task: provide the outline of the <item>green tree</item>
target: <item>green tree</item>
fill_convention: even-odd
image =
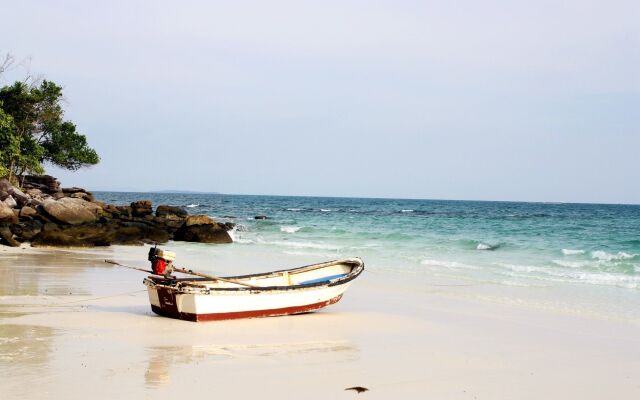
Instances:
[[[0,143],[2,147],[0,155],[0,176],[8,176],[12,180],[19,179],[27,173],[44,173],[43,163],[49,163],[67,169],[74,170],[99,163],[99,157],[94,149],[89,146],[85,136],[77,132],[75,124],[63,119],[64,113],[61,103],[63,99],[61,87],[50,81],[44,80],[39,85],[30,87],[25,82],[16,82],[12,85],[0,88]]]

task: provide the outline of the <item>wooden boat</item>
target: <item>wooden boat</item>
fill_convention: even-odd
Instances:
[[[354,279],[364,271],[364,262],[358,258],[346,259],[305,266],[300,268],[249,275],[228,277],[180,278],[151,275],[143,281],[147,287],[152,310],[158,315],[192,321],[200,321],[263,317],[305,313],[314,311],[338,302]],[[174,271],[196,274],[192,271],[174,268]]]

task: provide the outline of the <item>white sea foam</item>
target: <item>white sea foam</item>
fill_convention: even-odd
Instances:
[[[194,208],[199,206],[199,204],[190,204],[185,206],[188,208]]]
[[[446,261],[440,260],[426,259],[422,261],[421,260],[421,264],[431,266],[442,267],[454,269],[480,269],[477,267],[466,264],[453,261]]]
[[[304,209],[300,208],[287,208],[287,211],[301,211]]]
[[[479,243],[476,248],[478,250],[492,250],[496,247],[483,243]]]
[[[400,211],[403,213],[407,213],[414,212],[414,210],[410,209],[404,209]]]
[[[330,212],[333,210],[329,209],[320,209],[321,212]]]
[[[265,241],[260,242],[264,244],[280,246],[299,249],[311,249],[324,250],[337,251],[341,249],[339,246],[331,244],[310,242],[303,242],[291,241],[285,240],[287,241],[271,241],[273,242]]]
[[[610,261],[628,259],[634,258],[637,254],[631,254],[624,252],[619,252],[615,254],[605,252],[605,251],[598,250],[591,253],[591,257],[598,260],[603,261]]]
[[[577,261],[557,260],[552,260],[552,264],[553,263],[560,266],[571,268],[580,268],[584,267],[588,265],[588,263]]]
[[[298,232],[302,227],[294,226],[281,226],[280,229],[281,232],[292,233]]]
[[[584,254],[585,252],[584,250],[576,249],[562,249],[562,253],[565,255],[575,255]]]

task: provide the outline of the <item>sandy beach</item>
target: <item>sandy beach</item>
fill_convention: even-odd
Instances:
[[[418,398],[477,399],[604,398],[636,398],[640,393],[640,326],[637,321],[573,313],[486,300],[486,296],[471,296],[478,287],[443,283],[425,287],[412,287],[410,277],[387,286],[388,277],[374,270],[366,271],[339,303],[320,312],[295,316],[205,323],[192,323],[159,317],[151,312],[142,280],[145,274],[107,265],[102,260],[109,257],[131,265],[145,266],[146,247],[118,247],[84,250],[39,249],[10,249],[3,246],[0,250],[0,356],[0,391],[4,399],[166,398],[170,396],[203,395],[280,398],[350,398],[357,396],[382,399],[402,395]],[[216,246],[197,246],[182,256],[185,262],[201,264],[214,259],[218,273],[232,273],[275,266],[278,257],[251,262],[251,257]],[[343,390],[354,385],[370,389],[362,394]]]

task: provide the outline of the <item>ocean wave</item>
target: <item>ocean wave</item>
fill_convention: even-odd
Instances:
[[[255,241],[250,239],[236,238],[232,240],[236,243],[243,244],[251,244],[255,243]]]
[[[606,273],[585,271],[579,270],[579,266],[576,264],[570,269],[557,269],[537,266],[497,264],[510,270],[510,272],[503,273],[509,276],[519,278],[531,278],[546,281],[562,283],[573,283],[615,286],[630,289],[636,289],[640,288],[640,277],[614,273]],[[553,262],[559,265],[562,263],[566,268],[570,265],[564,260],[554,260]]]
[[[573,268],[580,268],[584,267],[588,265],[588,263],[584,262],[577,261],[557,260],[550,261],[554,264],[564,267]]]
[[[307,242],[291,241],[286,240],[284,241],[259,241],[261,244],[272,245],[301,249],[313,249],[322,250],[339,251],[342,247],[332,244],[311,242]]]
[[[410,213],[415,211],[412,209],[404,209],[400,211],[403,213]]]
[[[323,212],[330,212],[334,210],[330,209],[322,209],[321,207],[320,211]]]
[[[476,247],[477,250],[495,250],[499,248],[501,246],[499,245],[492,245],[480,242]]]
[[[199,204],[188,204],[190,205],[187,205],[184,207],[191,208],[199,207]]]
[[[305,209],[301,208],[288,208],[285,210],[290,211],[302,211]]]
[[[637,254],[631,254],[624,252],[619,252],[615,254],[605,252],[605,251],[598,250],[591,253],[591,258],[602,261],[615,261],[620,260],[631,259],[637,256]]]
[[[292,233],[298,232],[303,227],[295,226],[281,226],[280,229],[281,232]]]
[[[571,249],[562,249],[562,253],[565,255],[575,255],[584,254],[585,252],[584,250],[576,249],[577,250]]]

